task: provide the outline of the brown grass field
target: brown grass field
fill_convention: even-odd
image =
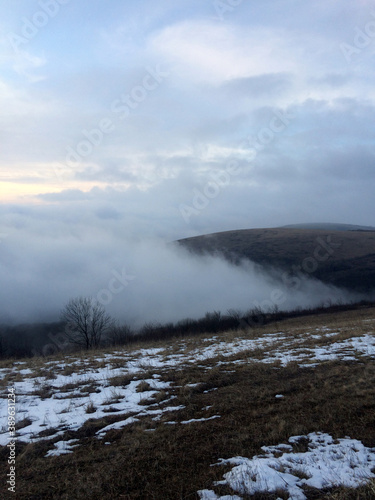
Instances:
[[[94,436],[95,432],[124,415],[110,415],[102,419],[91,418],[77,431],[66,432],[64,439],[78,439],[80,445],[71,454],[45,458],[45,454],[52,447],[46,430],[46,440],[33,443],[17,442],[17,490],[15,494],[4,492],[2,498],[15,498],[21,500],[53,499],[132,500],[159,500],[198,499],[197,490],[211,489],[229,468],[212,466],[220,459],[238,456],[251,457],[259,453],[261,446],[287,442],[288,437],[321,431],[329,433],[335,438],[349,437],[362,441],[367,447],[375,447],[375,358],[354,351],[352,360],[331,360],[309,363],[310,349],[368,334],[375,335],[375,308],[369,307],[353,311],[296,318],[247,330],[217,334],[212,342],[239,342],[245,339],[259,339],[268,334],[283,332],[291,342],[298,341],[298,348],[307,355],[302,368],[294,359],[284,365],[276,357],[274,362],[261,362],[270,353],[270,349],[245,350],[225,357],[219,354],[199,362],[189,362],[172,369],[144,367],[143,379],[156,372],[163,380],[172,382],[170,388],[159,392],[153,399],[156,408],[163,408],[172,397],[174,406],[184,406],[180,411],[163,413],[159,420],[147,416],[121,429],[109,431],[106,436],[109,446]],[[54,373],[46,365],[46,361],[63,361],[67,369],[72,362],[77,366],[87,361],[94,366],[100,364],[101,351],[47,359],[33,358],[23,365],[46,380],[44,397],[49,397],[47,383],[53,384]],[[337,488],[325,491],[311,489],[304,491],[308,500],[327,499],[334,500],[375,499],[375,481],[357,489]],[[184,354],[201,349],[210,342],[206,334],[184,339]],[[167,353],[179,354],[181,339],[150,343],[147,347],[165,348]],[[3,387],[20,377],[10,360],[1,362],[0,368],[8,368],[9,372],[2,382]],[[288,499],[284,491],[240,497],[267,500]],[[333,333],[330,337],[310,338],[308,332],[320,332],[323,327]],[[132,378],[124,376],[111,381],[115,387],[125,386]],[[235,495],[228,487],[214,487],[217,494]],[[183,425],[183,421],[217,416],[221,417]],[[286,349],[282,342],[273,346],[273,352],[280,354]],[[97,388],[89,379],[85,387],[89,394]],[[114,363],[121,368],[122,358],[117,349]],[[4,464],[7,459],[8,451],[4,446],[0,451]],[[1,471],[0,484],[4,490],[6,468]],[[148,391],[147,383],[138,386],[139,391]],[[275,398],[275,394],[284,394],[282,399]],[[87,414],[94,410],[88,406]]]

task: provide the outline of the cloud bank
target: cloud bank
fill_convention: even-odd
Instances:
[[[261,270],[250,261],[236,267],[219,257],[206,256],[202,257],[190,254],[184,249],[172,243],[167,244],[159,239],[140,240],[136,238],[123,238],[104,230],[100,233],[89,229],[67,233],[61,227],[59,236],[55,227],[49,235],[34,232],[25,238],[25,230],[16,229],[2,242],[0,260],[0,278],[2,285],[0,295],[0,322],[17,323],[36,321],[51,321],[59,318],[59,312],[69,299],[78,296],[92,296],[101,302],[112,316],[121,322],[126,322],[134,326],[140,326],[147,322],[164,322],[201,317],[207,312],[220,311],[225,314],[229,309],[239,309],[243,311],[256,307],[267,309],[275,305],[282,309],[317,305],[328,300],[349,300],[354,297],[345,292],[307,278],[299,282],[298,287],[292,287]]]
[[[115,191],[120,213],[129,204],[138,225],[150,212],[164,229],[184,227],[176,237],[243,227],[263,227],[302,222],[328,221],[372,225],[375,148],[372,134],[375,113],[374,82],[375,16],[371,2],[330,2],[319,0],[313,4],[274,0],[259,2],[211,2],[183,1],[178,4],[145,0],[135,3],[113,0],[110,6],[100,1],[82,2],[44,0],[0,6],[0,67],[2,71],[0,79],[0,193],[2,202],[29,204],[53,202],[66,206],[71,196],[90,197],[90,192],[110,205]],[[207,207],[186,221],[181,217],[180,204],[190,204],[196,190],[202,190],[211,180],[212,172],[222,172],[233,159],[242,169]],[[274,122],[274,112],[294,115],[284,128]],[[31,23],[30,36],[14,47],[14,36],[25,37],[25,26]],[[56,6],[54,15],[40,14],[44,4]]]
[[[371,0],[295,2],[288,0],[264,0],[260,2],[183,0],[179,2],[143,0],[132,2],[122,0],[79,2],[68,0],[29,0],[0,4],[0,268],[2,317],[14,321],[55,316],[66,300],[75,295],[95,295],[105,289],[114,295],[108,306],[116,316],[134,321],[174,319],[229,307],[250,308],[254,300],[266,301],[276,284],[248,264],[246,269],[237,269],[218,259],[204,260],[189,257],[161,243],[195,235],[244,228],[269,227],[308,222],[336,222],[374,226],[374,127],[375,105],[374,85],[375,15]],[[323,299],[333,291],[308,281],[303,290],[285,290],[285,307]],[[119,293],[113,293],[122,286],[112,280],[124,269],[135,278]]]

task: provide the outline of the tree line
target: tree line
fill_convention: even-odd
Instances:
[[[223,331],[254,328],[273,322],[293,317],[352,309],[363,307],[373,306],[374,302],[366,301],[349,304],[323,304],[314,308],[298,308],[292,311],[280,311],[276,306],[271,310],[265,311],[258,307],[251,309],[244,313],[238,310],[229,310],[225,315],[218,311],[206,313],[204,317],[197,319],[186,318],[175,323],[146,323],[141,328],[136,330],[125,324],[120,325],[111,316],[107,314],[104,307],[96,300],[89,297],[77,297],[69,301],[60,313],[60,322],[28,325],[8,326],[0,326],[0,358],[16,358],[51,355],[60,351],[89,350],[103,347],[120,346],[136,342],[155,340],[160,340],[197,334],[213,334]]]

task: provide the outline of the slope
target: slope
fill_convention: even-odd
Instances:
[[[354,291],[367,293],[375,290],[375,231],[345,231],[313,229],[279,228],[236,230],[210,234],[178,240],[178,243],[195,253],[220,253],[233,262],[237,263],[244,258],[251,260],[268,269],[273,268],[280,269],[291,274],[306,273],[326,283],[349,289]]]
[[[146,346],[60,355],[49,359],[35,358],[21,362],[5,361],[0,363],[1,397],[4,403],[12,390],[16,396],[16,475],[16,495],[5,490],[9,451],[8,412],[2,412],[0,455],[5,465],[0,472],[2,498],[33,499],[84,499],[171,500],[200,498],[205,500],[259,498],[270,500],[334,498],[338,500],[371,499],[375,486],[374,479],[375,449],[374,405],[375,357],[375,308],[363,308],[359,310],[283,321],[277,324],[197,337],[188,337],[167,342],[151,342]],[[273,481],[264,481],[264,476],[271,468],[279,471]]]

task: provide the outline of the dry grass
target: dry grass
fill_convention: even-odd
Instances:
[[[92,393],[96,393],[100,392],[100,389],[98,388],[100,384],[96,381],[95,382],[94,380],[90,382],[85,384],[86,385],[81,385],[80,392],[81,392],[81,396],[83,395],[87,395]]]
[[[87,414],[88,413],[95,413],[96,409],[96,408],[93,402],[91,400],[86,406],[85,410]]]
[[[137,386],[136,392],[142,392],[151,391],[152,389],[151,385],[146,381],[144,380],[142,380]]]
[[[375,367],[373,361],[362,364],[327,363],[312,369],[302,369],[295,365],[276,370],[271,366],[256,363],[246,366],[232,367],[230,373],[215,369],[208,371],[201,369],[201,384],[188,393],[181,393],[177,387],[174,404],[185,404],[185,409],[177,413],[166,414],[160,422],[154,423],[154,433],[144,432],[149,426],[148,421],[133,424],[121,430],[111,432],[106,438],[113,443],[109,446],[103,446],[101,441],[91,438],[96,431],[115,420],[89,421],[82,430],[69,436],[83,438],[85,442],[70,455],[47,459],[31,451],[23,455],[24,446],[19,445],[18,482],[19,499],[45,498],[62,499],[72,498],[109,499],[116,498],[137,499],[160,499],[197,498],[196,491],[207,487],[211,489],[214,481],[221,479],[224,469],[209,466],[220,459],[239,455],[250,457],[260,452],[260,446],[286,442],[290,436],[321,430],[330,433],[335,437],[349,436],[362,440],[366,446],[375,446],[374,408]],[[164,425],[165,420],[185,420],[210,416],[216,414],[222,417],[214,420],[186,425]],[[334,500],[371,497],[346,497],[338,490],[324,493],[309,492],[309,498],[330,498]],[[197,369],[193,367],[175,374],[176,383],[189,380],[190,373],[197,379]],[[277,393],[285,394],[283,399],[275,399]],[[44,471],[44,481],[40,484],[39,475]],[[205,392],[207,388],[217,388],[217,391]],[[258,496],[257,498],[278,498],[274,496]],[[117,419],[125,419],[122,414]]]
[[[106,405],[110,405],[118,403],[122,400],[123,396],[117,390],[113,389],[111,389],[111,394],[104,400],[102,404],[106,406]]]
[[[121,375],[120,375],[108,378],[108,384],[115,387],[119,386],[121,387],[125,387],[134,379],[134,375],[127,374]]]
[[[375,497],[375,480],[371,480],[367,485],[360,487],[356,489],[348,488],[335,488],[335,490],[327,496],[327,500],[373,500]]]
[[[74,365],[69,365],[71,364],[67,365],[66,365],[62,372],[63,375],[68,376],[69,376],[75,373],[77,369],[76,368]]]
[[[32,424],[32,420],[30,418],[26,417],[25,418],[21,420],[16,422],[16,428],[17,430],[22,429]]]
[[[43,383],[38,386],[37,387],[34,391],[33,394],[41,398],[42,400],[50,398],[53,392],[53,389],[51,385],[47,383]]]
[[[162,390],[162,391],[155,392],[157,393],[152,397],[152,403],[155,403],[160,405],[163,402],[167,399],[169,399],[169,395],[166,391]]]
[[[197,499],[197,490],[211,488],[229,468],[210,466],[222,458],[237,456],[251,457],[260,453],[262,445],[274,445],[287,442],[290,436],[320,431],[330,433],[335,439],[347,436],[361,440],[366,446],[375,447],[375,360],[363,358],[360,362],[326,362],[310,368],[301,368],[294,362],[282,368],[279,363],[267,364],[256,362],[234,363],[241,355],[226,359],[226,366],[216,366],[219,357],[182,368],[160,371],[160,380],[172,382],[168,391],[158,391],[151,402],[161,409],[165,403],[184,406],[182,410],[164,413],[159,421],[147,416],[122,429],[109,431],[103,440],[98,440],[94,433],[109,424],[127,418],[124,414],[109,415],[100,419],[90,419],[77,431],[68,431],[62,439],[80,439],[80,446],[71,454],[45,459],[44,455],[51,447],[51,443],[17,444],[17,500],[53,499],[128,500],[160,500]],[[375,316],[375,309],[368,309],[333,315],[325,315],[294,319],[240,333],[240,337],[247,338],[282,331],[294,338],[325,326],[345,339],[349,335],[363,335],[363,320],[372,320]],[[337,488],[327,491],[307,490],[308,500],[369,500],[375,498],[375,483],[371,482],[368,486],[357,489]],[[139,377],[123,375],[107,380],[112,386],[123,387]],[[285,492],[280,491],[275,494],[260,494],[253,496],[253,500],[266,500],[287,499]],[[203,339],[183,340],[184,349],[198,349]],[[108,411],[121,397],[114,389],[106,402]],[[234,331],[216,335],[216,342],[235,339]],[[213,420],[183,425],[182,421],[216,416],[221,416]],[[146,363],[140,376],[146,378],[156,372]],[[214,488],[219,494],[235,494],[228,487]],[[148,347],[168,347],[166,342],[149,343]],[[307,347],[321,341],[301,338]],[[302,440],[296,445],[300,451],[305,451],[306,443]],[[145,391],[151,388],[144,380],[138,386]],[[0,457],[6,459],[8,450],[1,448]],[[0,480],[5,484],[5,468],[0,475]],[[103,441],[110,441],[111,445],[103,446]],[[276,394],[283,394],[283,398],[275,398]],[[169,421],[178,422],[173,425],[166,425]],[[338,338],[331,337],[329,341],[335,342]],[[89,403],[86,409],[95,410]],[[245,356],[254,356],[250,351]]]

